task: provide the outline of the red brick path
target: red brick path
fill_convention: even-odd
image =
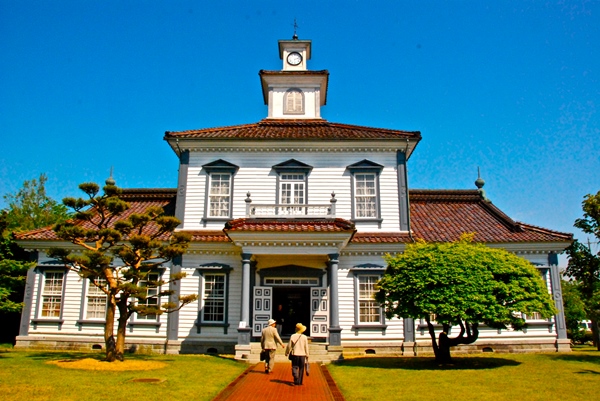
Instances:
[[[213,401],[274,401],[297,400],[326,401],[345,401],[326,368],[315,363],[311,365],[310,376],[305,376],[301,386],[294,386],[290,362],[278,362],[273,372],[269,374],[264,373],[264,363],[251,366],[219,394]]]

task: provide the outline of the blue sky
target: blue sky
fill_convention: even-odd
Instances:
[[[18,190],[24,181],[47,173],[49,194],[57,199],[78,194],[77,184],[88,181],[104,182],[112,165],[117,184],[123,187],[176,187],[178,159],[163,140],[164,132],[257,122],[266,116],[258,75],[260,69],[280,70],[276,40],[291,38],[296,17],[299,38],[314,41],[309,69],[330,71],[329,93],[322,117],[332,122],[421,131],[423,138],[409,162],[409,183],[412,188],[473,189],[479,166],[489,198],[513,219],[585,237],[571,226],[580,214],[583,195],[600,191],[600,117],[597,110],[600,105],[600,2],[576,1],[243,1],[54,1],[0,0],[0,121],[2,144],[0,151],[0,196]]]

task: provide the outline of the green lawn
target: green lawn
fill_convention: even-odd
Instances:
[[[337,364],[329,365],[329,370],[347,401],[370,400],[377,399],[386,400],[444,400],[455,399],[484,401],[525,400],[529,401],[553,399],[562,401],[575,400],[599,400],[600,388],[600,352],[589,348],[568,353],[522,354],[489,354],[474,356],[454,356],[454,365],[442,368],[432,362],[432,358],[363,358],[347,360]]]
[[[47,400],[74,401],[78,400],[93,401],[101,400],[120,401],[142,400],[146,401],[183,400],[211,400],[225,387],[247,368],[246,364],[216,356],[198,355],[127,355],[126,359],[147,359],[166,363],[166,367],[158,370],[114,372],[110,371],[93,371],[66,369],[45,362],[55,360],[92,358],[101,359],[103,354],[96,354],[45,352],[22,352],[3,349],[0,353],[0,399],[8,401],[30,401]],[[155,383],[133,382],[134,379],[159,379],[163,382]]]
[[[586,347],[571,353],[521,354],[489,354],[474,356],[456,356],[454,366],[439,367],[429,358],[390,358],[380,357],[351,359],[327,366],[347,401],[378,399],[382,400],[467,399],[482,401],[525,400],[530,401],[552,399],[564,401],[598,399],[600,384],[600,352]],[[196,355],[127,355],[128,360],[151,360],[165,363],[166,367],[157,370],[120,372],[75,370],[62,368],[46,362],[53,360],[72,360],[92,357],[101,360],[102,354],[20,351],[0,347],[0,399],[8,401],[69,400],[93,401],[106,400],[116,401],[138,399],[147,401],[176,399],[185,400],[210,400],[249,366],[247,364],[216,356]],[[161,379],[160,383],[133,382],[136,379]]]

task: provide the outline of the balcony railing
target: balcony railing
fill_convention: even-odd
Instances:
[[[245,200],[246,204],[246,217],[251,218],[335,218],[335,207],[337,200],[334,193],[331,194],[330,204],[253,204],[251,198],[249,191]]]

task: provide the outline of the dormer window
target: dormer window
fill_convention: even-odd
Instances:
[[[284,101],[284,114],[304,114],[304,94],[299,88],[293,88],[288,90],[285,94]]]

